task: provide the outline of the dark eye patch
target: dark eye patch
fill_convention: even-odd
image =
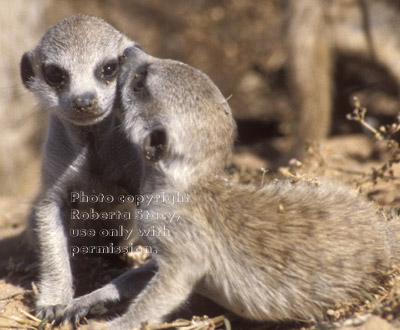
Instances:
[[[45,65],[42,69],[43,75],[46,82],[49,86],[60,89],[61,88],[66,84],[68,77],[68,76],[67,72],[58,66],[53,64],[49,64],[51,65]]]
[[[101,65],[96,71],[96,76],[101,80],[108,84],[112,82],[117,76],[119,72],[119,63],[118,59],[113,59]]]

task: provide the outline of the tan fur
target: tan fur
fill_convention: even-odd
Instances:
[[[138,212],[149,212],[150,218],[138,222],[138,230],[146,231],[155,228],[166,234],[142,237],[146,243],[158,251],[153,255],[158,270],[144,290],[133,300],[125,314],[100,327],[110,329],[128,329],[139,326],[143,321],[158,322],[184,302],[193,291],[199,292],[241,316],[256,320],[286,320],[319,321],[325,319],[325,311],[336,302],[362,296],[362,292],[378,285],[383,274],[398,257],[398,229],[383,221],[372,204],[361,197],[353,190],[340,184],[322,180],[318,184],[281,182],[269,184],[262,189],[230,183],[224,176],[224,164],[231,154],[235,128],[229,108],[216,87],[203,73],[179,62],[154,58],[134,47],[125,52],[120,91],[121,107],[128,135],[142,150],[145,160],[145,173],[142,194],[153,198],[151,202],[141,205]],[[99,303],[113,302],[128,298],[132,279],[128,273],[103,288],[73,301],[65,311],[64,319],[72,319],[85,315],[89,309]],[[170,201],[178,196],[188,196],[188,200],[172,202],[156,200],[161,195],[167,196]],[[175,219],[159,217],[174,213]]]

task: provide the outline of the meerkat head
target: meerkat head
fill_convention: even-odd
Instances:
[[[100,18],[81,15],[77,15],[62,20],[49,29],[35,49],[27,52],[23,55],[20,66],[22,80],[25,86],[33,92],[38,97],[40,104],[62,119],[77,125],[91,125],[98,122],[110,113],[115,99],[116,91],[116,79],[119,72],[119,58],[125,48],[136,44]]]
[[[124,126],[131,140],[141,148],[147,161],[154,163],[173,177],[192,177],[196,173],[200,176],[219,173],[231,158],[233,144],[236,134],[236,126],[226,100],[210,78],[200,71],[183,63],[171,60],[165,60],[152,57],[136,47],[130,47],[124,53],[121,60],[121,72],[119,80],[119,106],[124,118]]]

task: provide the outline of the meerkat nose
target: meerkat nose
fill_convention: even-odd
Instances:
[[[87,112],[95,113],[97,108],[97,100],[96,96],[92,93],[86,93],[75,97],[72,102],[75,110],[80,113]]]

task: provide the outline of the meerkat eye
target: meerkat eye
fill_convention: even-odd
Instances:
[[[116,76],[118,69],[118,61],[116,60],[114,60],[107,63],[107,64],[103,66],[102,71],[103,76],[104,74],[104,78],[108,80],[113,78]]]
[[[143,65],[138,68],[134,74],[131,84],[131,86],[134,92],[138,93],[143,91],[145,87],[145,84],[148,73],[148,65]]]
[[[43,70],[44,78],[47,84],[53,87],[60,87],[65,83],[67,76],[66,72],[62,69],[55,65],[47,65],[49,66],[45,66]]]
[[[97,67],[94,73],[97,78],[97,79],[101,80],[107,84],[111,83],[117,76],[119,71],[119,64],[118,59],[114,59],[104,63]]]

